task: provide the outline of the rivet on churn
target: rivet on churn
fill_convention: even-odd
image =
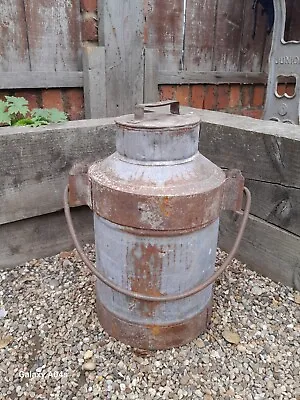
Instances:
[[[179,114],[179,103],[175,101],[165,102],[137,106],[135,115],[116,118],[116,152],[109,157],[90,166],[77,165],[71,170],[69,184],[64,194],[65,212],[69,228],[76,247],[83,260],[98,279],[96,283],[97,309],[101,325],[112,336],[134,347],[149,349],[164,349],[183,345],[205,331],[210,321],[214,281],[224,270],[234,256],[244,231],[250,208],[251,198],[249,190],[244,187],[244,179],[239,171],[230,171],[228,175],[198,152],[200,121],[196,114]],[[222,266],[215,272],[215,264],[220,210],[226,209],[240,212],[244,191],[246,195],[246,204],[238,236],[232,251]],[[69,205],[76,206],[87,203],[94,212],[96,256],[96,269],[84,253],[77,239],[72,222]],[[145,112],[145,108],[160,106],[171,104],[171,114]]]

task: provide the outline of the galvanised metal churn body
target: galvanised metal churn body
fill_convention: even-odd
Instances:
[[[77,167],[70,176],[69,201],[71,205],[88,204],[94,212],[94,222],[97,272],[105,279],[96,279],[97,310],[101,325],[110,335],[134,347],[150,349],[163,349],[185,344],[204,332],[210,321],[213,290],[211,282],[202,290],[190,295],[194,288],[214,275],[220,212],[222,208],[237,210],[241,207],[244,180],[239,172],[227,177],[223,171],[198,152],[200,119],[192,113],[180,115],[178,102],[166,102],[171,104],[171,113],[144,112],[144,106],[138,106],[135,114],[116,118],[116,152],[109,157],[90,166],[87,172]]]

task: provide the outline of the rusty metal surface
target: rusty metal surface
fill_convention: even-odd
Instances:
[[[91,192],[91,186],[89,181],[88,174],[89,165],[82,163],[78,163],[73,166],[69,174],[69,203],[71,207],[75,207],[84,205],[88,205],[92,209]]]
[[[203,229],[183,234],[179,230],[170,236],[139,236],[139,229],[132,229],[129,233],[126,228],[108,221],[95,215],[94,222],[96,253],[96,263],[99,272],[119,287],[143,295],[156,297],[160,301],[156,302],[140,299],[135,299],[109,287],[101,281],[97,281],[97,296],[107,309],[122,318],[138,324],[150,324],[177,323],[198,314],[206,305],[212,294],[212,283],[202,291],[181,299],[164,302],[164,298],[172,296],[182,295],[188,291],[193,290],[197,285],[206,281],[214,272],[219,221],[217,221]]]
[[[77,166],[71,175],[71,185],[69,199],[76,203],[88,202],[94,213],[96,253],[96,269],[85,256],[72,229],[70,231],[79,252],[93,273],[99,278],[96,283],[96,293],[100,319],[103,326],[109,333],[126,343],[143,348],[166,348],[181,345],[191,340],[205,330],[209,317],[214,280],[229,263],[230,256],[219,270],[215,272],[215,262],[220,212],[222,208],[231,209],[240,209],[243,178],[237,170],[226,174],[198,152],[199,130],[199,120],[192,114],[162,114],[148,113],[140,120],[132,120],[132,116],[117,118],[117,152],[104,160],[93,164],[89,169]],[[246,217],[234,247],[238,244],[245,225]],[[70,213],[65,206],[67,220],[71,228]],[[65,195],[65,205],[68,201],[67,189]]]
[[[284,38],[286,22],[286,5],[285,0],[274,0],[275,18],[273,33],[272,47],[269,59],[269,73],[266,100],[264,115],[264,119],[285,122],[283,123],[299,124],[300,106],[300,42],[295,40],[287,41]],[[278,85],[279,77],[294,77],[296,81],[294,94],[278,94]]]
[[[97,311],[100,322],[102,326],[110,335],[126,344],[136,348],[151,350],[162,350],[181,346],[191,341],[206,331],[210,323],[212,306],[212,300],[210,300],[205,308],[199,313],[192,318],[188,319],[176,324],[162,325],[141,325],[130,322],[111,313],[97,300]]]
[[[240,170],[228,170],[226,176],[226,180],[224,186],[222,205],[222,210],[240,211],[242,207],[243,201],[243,196],[244,186],[245,180]]]
[[[219,215],[223,193],[223,187],[226,177],[223,171],[199,154],[188,162],[163,165],[146,165],[130,163],[116,153],[103,162],[93,165],[88,172],[92,183],[93,201],[93,210],[99,215],[113,222],[130,227],[136,227],[141,229],[168,230],[187,229],[205,226],[217,219]]]
[[[170,105],[170,113],[173,114],[180,114],[180,103],[176,100],[167,100],[165,101],[156,102],[152,103],[140,104],[136,105],[135,110],[134,117],[136,120],[139,119],[143,119],[145,115],[145,108],[151,108],[162,107],[168,105]]]

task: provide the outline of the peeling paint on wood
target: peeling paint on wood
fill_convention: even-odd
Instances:
[[[181,69],[181,65],[183,46],[184,0],[149,0],[146,9],[146,45],[147,47],[159,50],[159,63],[160,69],[167,69],[172,71]]]
[[[72,71],[81,70],[80,29],[80,10],[78,2],[73,0],[32,0],[24,2],[25,6],[26,18],[30,53],[31,71]]]
[[[217,0],[187,0],[186,30],[185,39],[185,44],[184,69],[190,71],[196,70],[197,71],[211,71],[213,66],[214,43],[215,35],[215,24]]]
[[[25,71],[30,69],[29,57],[28,53],[27,30],[25,19],[23,0],[2,0],[0,8],[0,71],[6,72]]]

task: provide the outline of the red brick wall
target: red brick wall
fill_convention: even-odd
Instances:
[[[160,87],[160,96],[161,100],[176,99],[183,105],[210,110],[212,110],[244,115],[256,118],[262,118],[263,108],[265,97],[265,85],[251,85],[229,84],[216,85],[208,84],[196,84],[194,85],[165,85]]]
[[[160,87],[160,96],[161,100],[176,99],[183,105],[205,109],[225,112],[247,116],[259,119],[262,118],[266,92],[266,86],[262,84],[252,85],[231,84],[213,85],[207,84],[203,85],[199,84],[193,85],[164,85]],[[292,96],[294,88],[293,84],[279,84],[277,93],[282,94],[286,93]]]
[[[17,96],[26,98],[29,102],[30,109],[37,108],[57,108],[62,111],[65,111],[70,120],[84,119],[84,107],[83,88],[56,88],[54,89],[32,89],[0,91],[0,99],[4,99],[5,95]],[[91,43],[98,43],[97,9],[97,0],[80,0],[81,16],[81,36],[83,44],[84,45]]]

